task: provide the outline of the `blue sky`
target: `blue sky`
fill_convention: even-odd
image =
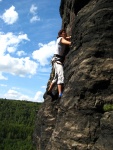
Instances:
[[[60,0],[52,1],[54,0],[18,0],[20,1],[14,0],[0,0],[0,98],[12,99],[19,100],[25,100],[37,102],[43,101],[43,94],[45,91],[50,74],[51,70],[51,66],[50,61],[52,56],[53,56],[56,38],[58,32],[61,28],[61,20],[59,12]]]

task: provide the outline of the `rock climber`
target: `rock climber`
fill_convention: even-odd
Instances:
[[[64,71],[63,67],[65,56],[64,57],[66,45],[71,45],[71,44],[70,40],[71,36],[67,36],[66,31],[63,29],[58,32],[58,36],[57,38],[55,51],[54,55],[52,59],[52,63],[54,68],[55,74],[53,79],[47,91],[47,94],[53,96],[52,91],[53,88],[56,82],[57,82],[58,92],[58,99],[60,99],[62,97],[64,84]]]

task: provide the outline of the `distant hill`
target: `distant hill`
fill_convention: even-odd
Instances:
[[[26,101],[8,100],[4,99],[0,99],[0,150],[34,150],[36,149],[34,145],[33,144],[32,136],[33,134],[36,117],[36,112],[38,111],[41,104],[41,103],[30,102]]]

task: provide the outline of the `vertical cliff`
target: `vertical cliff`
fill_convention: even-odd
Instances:
[[[60,10],[60,14],[62,18],[62,27],[66,29],[68,33],[72,35],[72,45],[66,57],[64,68],[65,74],[65,86],[63,96],[59,103],[56,100],[52,102],[50,96],[47,96],[42,106],[37,115],[36,128],[34,134],[34,138],[37,146],[37,150],[113,150],[113,111],[104,111],[104,107],[108,104],[113,105],[113,1],[111,0],[61,0]]]

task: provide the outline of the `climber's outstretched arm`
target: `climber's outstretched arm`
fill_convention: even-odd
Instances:
[[[62,44],[71,45],[71,42],[67,40],[62,37],[61,42]]]

